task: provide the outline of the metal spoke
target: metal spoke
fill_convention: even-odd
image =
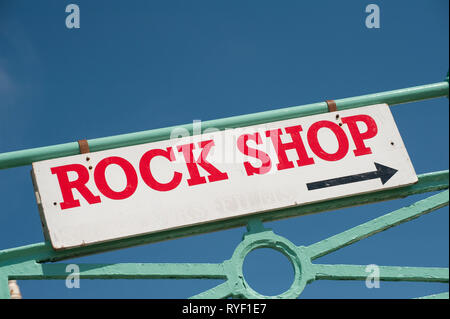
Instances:
[[[186,263],[121,263],[117,264],[78,264],[80,279],[182,279],[227,279],[222,264],[210,264],[200,263],[196,264]],[[63,263],[47,264],[41,264],[34,262],[29,262],[21,265],[19,272],[17,267],[12,267],[8,278],[15,279],[65,279],[69,273],[66,271],[68,264]]]
[[[401,281],[424,282],[434,282],[449,283],[449,272],[448,268],[424,267],[411,267],[389,266],[379,266],[379,280],[386,281]],[[367,266],[363,265],[331,265],[315,264],[313,266],[316,280],[366,280],[370,274],[370,271],[366,271]]]
[[[410,206],[402,208],[365,223],[333,236],[311,245],[306,248],[311,259],[315,259],[328,254],[339,249],[349,245],[387,229],[419,217],[440,208],[448,205],[449,201],[449,191],[448,190],[438,194],[417,202]]]

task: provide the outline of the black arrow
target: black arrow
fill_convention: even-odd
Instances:
[[[345,184],[380,178],[383,185],[395,174],[398,170],[385,166],[375,162],[376,171],[352,175],[331,179],[309,183],[307,185],[308,190],[313,190]]]

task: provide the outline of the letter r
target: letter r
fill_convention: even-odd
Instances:
[[[77,189],[78,191],[87,201],[90,204],[100,203],[101,201],[100,196],[94,196],[92,192],[89,190],[85,184],[89,181],[89,173],[86,167],[80,164],[70,164],[72,165],[67,165],[56,167],[51,168],[51,173],[57,175],[58,180],[63,198],[63,202],[59,203],[62,210],[76,207],[80,206],[79,200],[74,199],[74,197],[72,189]],[[68,174],[69,170],[75,172],[79,175],[77,179],[73,181],[69,181]]]

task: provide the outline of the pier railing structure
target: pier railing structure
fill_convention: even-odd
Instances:
[[[335,265],[314,263],[315,259],[392,227],[409,221],[448,205],[449,201],[449,172],[446,170],[419,175],[417,184],[404,187],[320,202],[297,207],[266,212],[206,224],[70,249],[55,251],[48,241],[0,251],[0,298],[10,298],[8,280],[32,280],[67,279],[66,264],[57,261],[160,241],[247,225],[247,231],[231,257],[221,263],[127,263],[105,264],[80,264],[80,279],[223,279],[223,283],[192,298],[297,298],[308,284],[316,280],[366,280],[365,265]],[[439,192],[407,207],[401,208],[308,246],[297,246],[285,238],[264,227],[265,222],[383,201],[392,200],[429,192]],[[247,253],[259,248],[272,248],[284,254],[290,261],[294,269],[294,281],[288,290],[277,296],[264,296],[253,290],[247,283],[242,268]],[[424,85],[348,98],[334,100],[338,111],[382,103],[392,106],[431,98],[449,97],[448,74],[445,81]],[[324,113],[329,111],[329,105],[326,101],[316,103],[202,122],[202,129],[215,128],[219,129],[234,128]],[[0,170],[30,164],[37,161],[80,154],[80,146],[78,142],[62,144],[10,152],[0,154]],[[449,283],[449,269],[437,267],[380,266],[380,280],[389,281],[438,282]],[[93,152],[169,139],[174,126],[158,129],[88,140],[89,150]],[[423,297],[428,298],[449,298],[449,292]],[[193,124],[178,125],[194,135]]]

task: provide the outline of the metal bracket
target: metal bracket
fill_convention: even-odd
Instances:
[[[90,152],[88,143],[89,142],[85,139],[81,140],[78,140],[79,147],[80,153],[81,154],[89,153]]]
[[[336,102],[333,100],[326,100],[326,102],[328,106],[328,111],[330,112],[334,112],[338,110],[337,107]]]

